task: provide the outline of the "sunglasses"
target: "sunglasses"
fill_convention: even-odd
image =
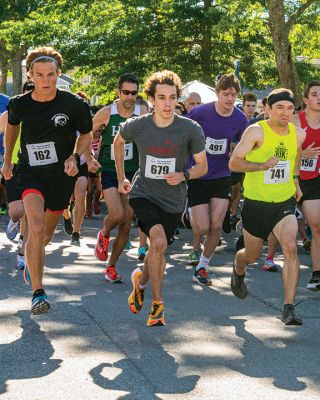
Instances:
[[[119,90],[125,95],[127,95],[131,94],[132,96],[136,96],[138,93],[138,91],[136,90],[133,91],[122,89]]]

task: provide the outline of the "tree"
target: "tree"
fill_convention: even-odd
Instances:
[[[313,18],[317,18],[315,12],[319,14],[320,8],[318,0],[294,1],[286,1],[287,5],[286,8],[283,0],[267,0],[267,5],[269,13],[269,25],[273,40],[276,61],[278,69],[281,86],[291,89],[295,93],[298,104],[302,104],[302,98],[300,81],[294,61],[291,42],[289,37],[291,31],[296,23],[302,18],[306,19],[306,10],[310,9],[314,6],[309,15],[310,21],[312,23]]]

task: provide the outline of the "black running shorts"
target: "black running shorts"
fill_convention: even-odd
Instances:
[[[172,244],[174,234],[181,220],[182,213],[169,213],[165,211],[146,198],[138,197],[140,198],[133,198],[129,199],[129,203],[132,208],[133,209],[137,219],[139,228],[149,237],[149,233],[151,228],[156,225],[159,224],[163,226],[166,236],[168,244]]]
[[[101,182],[103,190],[109,189],[110,188],[114,188],[118,189],[118,183],[117,176],[116,172],[111,171],[107,171],[105,172],[101,172]],[[126,178],[131,182],[135,174],[135,172],[130,172],[126,173]]]
[[[43,197],[45,209],[56,213],[62,213],[65,208],[69,205],[70,198],[74,190],[76,179],[75,177],[71,177],[64,173],[58,172],[56,174],[47,172],[42,175],[33,174],[31,168],[27,168],[25,169],[20,169],[17,172],[19,187],[22,193],[22,198],[23,200],[28,193],[39,193]]]
[[[241,213],[243,228],[249,232],[253,236],[266,240],[278,222],[282,220],[286,216],[295,214],[296,200],[292,198],[283,202],[275,203],[252,200],[245,198],[244,201]]]
[[[245,174],[241,172],[231,172],[231,186],[235,185],[239,183],[242,184],[244,179]]]
[[[318,177],[313,179],[307,180],[300,180],[299,182],[301,190],[302,190],[303,196],[300,201],[300,205],[301,204],[306,200],[315,200],[320,199],[320,176]]]
[[[199,179],[192,179],[188,181],[188,202],[190,207],[191,207],[203,204],[208,204],[211,198],[230,199],[231,195],[231,181],[230,177],[223,177],[223,178],[203,180]]]

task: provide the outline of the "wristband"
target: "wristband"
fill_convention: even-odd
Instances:
[[[76,161],[78,167],[80,164],[80,157],[78,153],[74,153],[71,155],[73,155]]]
[[[183,172],[183,173],[185,180],[189,180],[190,178],[190,172],[187,170]]]
[[[299,179],[300,176],[298,175],[293,175],[293,179]]]

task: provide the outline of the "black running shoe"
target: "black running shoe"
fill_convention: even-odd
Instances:
[[[307,285],[307,288],[313,291],[319,291],[320,289],[320,271],[314,271],[312,275],[312,277]]]
[[[47,313],[50,307],[47,297],[44,290],[43,289],[39,289],[34,292],[32,299],[32,303],[31,310],[32,314],[36,315],[39,314]]]
[[[245,282],[245,274],[240,276],[239,274],[238,276],[235,270],[235,264],[233,264],[233,270],[231,278],[231,289],[235,296],[239,297],[239,298],[243,299],[247,296],[248,292],[246,283]]]
[[[63,227],[64,231],[68,236],[72,236],[73,230],[73,224],[72,226],[71,218],[68,219],[64,218],[64,222]]]
[[[230,214],[229,210],[228,209],[225,215],[223,223],[222,228],[225,233],[230,233],[231,231]]]
[[[281,317],[282,323],[283,321],[285,325],[303,325],[303,322],[301,317],[295,313],[295,310],[293,305],[291,304],[285,304],[282,311],[282,319]]]
[[[73,231],[71,240],[70,244],[75,246],[79,246],[80,248],[80,236],[78,232],[74,232]]]

